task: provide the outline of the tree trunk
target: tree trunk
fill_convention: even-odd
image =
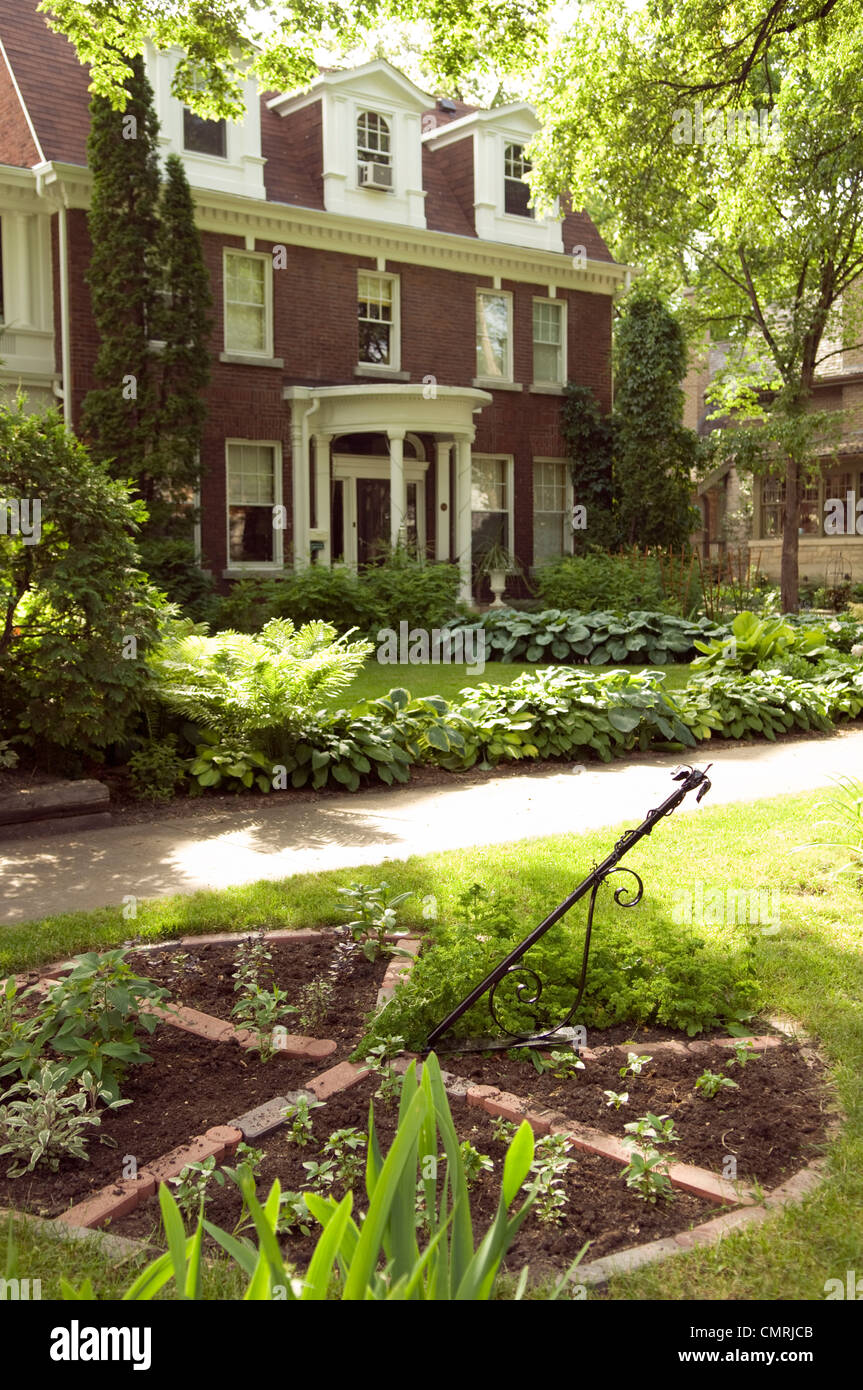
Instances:
[[[789,456],[786,460],[785,479],[785,494],[781,565],[781,607],[783,612],[797,612],[799,605],[798,522],[798,483],[799,471],[797,459]]]

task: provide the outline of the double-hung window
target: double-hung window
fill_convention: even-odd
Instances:
[[[268,256],[226,250],[224,261],[224,294],[225,352],[268,357],[272,357],[272,260]]]
[[[397,277],[369,272],[358,272],[358,363],[399,369],[399,305]]]
[[[486,456],[474,455],[472,459],[471,518],[472,534],[472,557],[474,563],[495,544],[507,550],[511,549],[511,460],[505,456]]]
[[[183,108],[183,146],[185,151],[223,159],[227,159],[227,128],[225,118],[211,119],[199,116],[187,107]],[[196,82],[196,89],[203,84]]]
[[[523,144],[506,144],[504,154],[504,214],[534,218],[534,210],[528,206],[531,194],[529,185],[524,181],[532,166],[525,157]]]
[[[562,301],[543,299],[533,299],[533,379],[535,384],[560,385],[564,384],[566,371],[565,354],[565,305]]]
[[[492,381],[496,379],[507,382],[512,381],[512,300],[510,294],[494,291],[477,291],[477,378]]]
[[[545,460],[535,460],[533,476],[534,565],[538,566],[569,552],[571,548],[571,523],[572,511],[569,466],[565,461]]]
[[[231,441],[226,444],[227,482],[228,557],[230,567],[280,565],[282,560],[282,529],[276,523],[277,514],[274,509],[281,505],[281,468],[280,449],[277,444]]]

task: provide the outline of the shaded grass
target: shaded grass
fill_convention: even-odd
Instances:
[[[482,674],[469,674],[465,665],[450,665],[380,664],[372,657],[365,664],[352,683],[342,694],[332,698],[324,707],[331,708],[353,708],[366,700],[380,698],[396,687],[406,688],[413,697],[439,695],[451,702],[457,699],[462,690],[486,683],[493,685],[510,685],[522,674],[535,674],[538,669],[546,669],[537,663],[488,662]],[[690,675],[689,664],[677,664],[657,667],[624,667],[629,671],[654,670],[665,674],[665,689],[676,690],[684,687]],[[621,668],[619,664],[602,666],[574,666],[570,664],[560,669],[601,673]]]
[[[606,1297],[625,1299],[821,1299],[825,1282],[860,1266],[863,1214],[863,903],[852,878],[830,876],[836,853],[819,847],[792,854],[793,847],[813,839],[824,796],[817,793],[711,808],[665,820],[627,856],[627,864],[645,877],[645,908],[670,916],[675,890],[700,880],[706,887],[779,889],[782,926],[775,937],[749,930],[766,1010],[789,1013],[815,1035],[832,1071],[837,1096],[847,1116],[843,1134],[829,1151],[827,1180],[817,1193],[759,1228],[729,1236],[714,1250],[698,1250],[611,1282]],[[427,929],[421,898],[433,894],[440,918],[451,915],[460,894],[477,881],[512,897],[527,932],[603,857],[623,826],[508,845],[473,848],[344,871],[300,875],[289,880],[141,903],[135,924],[124,920],[119,909],[65,915],[1,929],[0,972],[25,968],[84,948],[118,944],[133,930],[149,939],[227,929],[317,926],[337,923],[338,890],[353,878],[416,893],[403,910],[403,924]],[[736,950],[745,927],[720,923],[697,928],[710,952]],[[632,825],[646,808],[636,807],[627,824]]]

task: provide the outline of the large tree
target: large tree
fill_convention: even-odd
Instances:
[[[427,74],[453,92],[468,75],[526,73],[531,71],[546,42],[548,0],[364,0],[362,7],[343,0],[182,0],[42,0],[40,7],[51,25],[71,38],[81,60],[91,65],[91,89],[121,110],[125,107],[123,60],[142,53],[148,40],[161,50],[178,47],[185,52],[174,77],[174,94],[202,116],[243,118],[243,80],[251,70],[265,87],[283,90],[305,85],[318,75],[318,58],[324,50],[337,54],[363,47],[374,50],[381,34],[399,35],[405,23],[419,31]]]
[[[100,342],[95,371],[98,384],[85,398],[82,424],[96,455],[108,463],[116,476],[132,479],[150,514],[144,540],[177,536],[187,529],[200,472],[199,450],[206,409],[203,392],[210,378],[209,334],[212,297],[189,185],[179,156],[168,156],[165,183],[160,186],[157,146],[159,127],[142,58],[135,57],[127,70],[128,107],[120,114],[104,97],[93,97],[88,154],[93,180],[89,222],[92,250],[87,276]]]
[[[105,98],[95,96],[91,103],[91,125],[88,141],[88,162],[93,178],[88,224],[92,246],[87,276],[92,309],[100,337],[95,367],[97,386],[86,394],[81,423],[98,459],[114,461],[119,475],[136,480],[141,496],[150,501],[153,489],[148,473],[157,400],[157,363],[149,343],[156,337],[158,205],[160,192],[157,119],[153,107],[153,94],[139,57],[126,68],[127,108],[121,116]]]
[[[798,598],[798,501],[813,452],[812,431],[801,422],[811,412],[813,383],[819,366],[838,349],[858,344],[860,329],[853,288],[863,269],[863,13],[848,3],[783,5],[780,12],[748,0],[728,16],[715,0],[683,0],[673,6],[654,0],[637,9],[622,0],[597,0],[589,24],[575,26],[550,61],[538,103],[544,129],[534,152],[536,187],[547,198],[569,186],[576,203],[599,206],[611,244],[638,246],[640,260],[666,288],[692,291],[693,315],[712,338],[729,344],[728,373],[767,407],[760,452],[786,485],[781,577],[783,606],[794,611]]]

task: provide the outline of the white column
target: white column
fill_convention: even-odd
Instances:
[[[405,523],[406,509],[406,492],[405,488],[403,450],[405,431],[397,431],[387,430],[390,459],[390,543],[394,549],[397,545]]]
[[[435,536],[435,558],[438,562],[450,560],[450,460],[452,441],[439,441],[436,445],[435,499],[436,513]]]
[[[314,437],[315,442],[316,530],[324,534],[324,550],[319,553],[318,562],[330,567],[331,563],[331,514],[330,447],[331,435],[316,433]]]
[[[460,599],[469,603],[472,597],[471,516],[471,448],[473,436],[469,434],[456,436],[455,506],[456,512],[455,543],[456,556],[461,574]]]
[[[309,517],[310,503],[308,482],[309,469],[303,413],[306,401],[296,401],[292,415],[291,444],[292,500],[293,505],[292,528],[294,557],[293,561],[295,570],[306,567],[309,562]]]

